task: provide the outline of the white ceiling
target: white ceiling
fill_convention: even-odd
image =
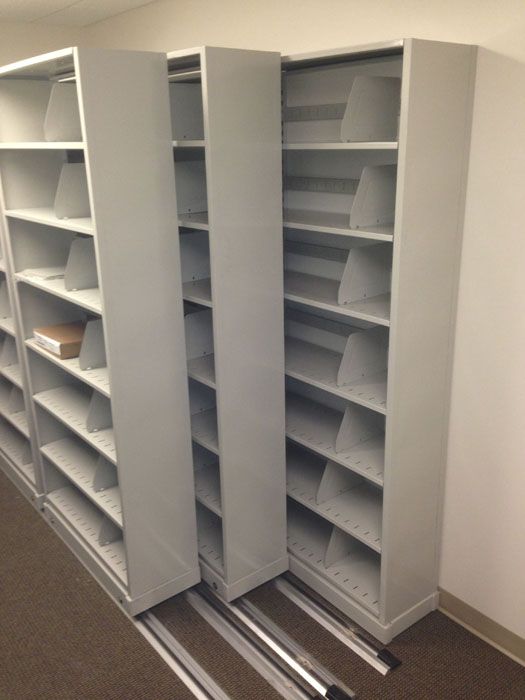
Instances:
[[[83,26],[94,23],[132,9],[149,4],[155,0],[0,0],[0,22],[33,22],[43,24],[78,26]]]

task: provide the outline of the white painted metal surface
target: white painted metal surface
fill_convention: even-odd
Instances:
[[[288,459],[289,545],[292,572],[384,643],[435,607],[437,599],[437,521],[444,442],[454,299],[460,241],[465,153],[468,145],[475,47],[414,40],[401,41],[283,58],[285,139],[285,173],[293,188],[285,191],[287,254],[285,260],[285,297],[300,320],[288,321],[286,371],[288,376],[287,435],[291,442]],[[353,89],[365,90],[363,112],[382,104],[384,111],[359,123],[359,131],[369,143],[342,143],[345,128],[342,106],[350,117]],[[350,354],[350,339],[345,352],[337,324],[349,316],[357,327],[347,338],[362,337]],[[341,366],[352,355],[357,383],[340,381],[352,365]],[[370,331],[383,333],[382,342],[388,342],[388,373],[384,346],[374,344]],[[401,78],[399,125],[394,122],[394,106]],[[382,364],[369,373],[361,363],[382,357]],[[374,419],[385,415],[384,428],[374,435]],[[358,417],[347,410],[353,405],[367,411]],[[303,320],[313,315],[328,320],[309,324]],[[349,252],[346,260],[333,252],[339,247]],[[363,297],[356,314],[354,292]],[[390,129],[390,143],[385,143],[384,128]],[[351,180],[360,182],[357,190],[349,186]]]
[[[285,534],[283,343],[282,338],[282,260],[280,167],[279,62],[278,54],[205,47],[168,55],[169,74],[193,80],[189,84],[177,82],[171,86],[175,155],[175,168],[181,230],[183,298],[201,307],[200,313],[191,308],[186,320],[193,441],[208,450],[213,459],[196,472],[200,552],[203,575],[229,601],[287,569]]]
[[[35,495],[45,492],[45,507],[50,523],[100,581],[133,615],[198,582],[196,526],[177,229],[177,213],[173,190],[172,146],[165,57],[161,54],[68,49],[0,69],[0,103],[7,106],[0,116],[2,194],[3,198],[7,284],[0,285],[0,328],[16,337],[20,362],[16,363],[5,342],[0,383],[0,413],[5,413],[4,433],[10,424],[32,439],[32,461],[22,449],[23,442],[3,439],[4,451],[28,484],[33,462]],[[35,345],[33,328],[71,321],[88,321],[79,357],[63,360]],[[55,83],[54,78],[74,74],[75,82]],[[169,318],[169,323],[159,324],[159,318]],[[14,298],[14,315],[8,303]]]

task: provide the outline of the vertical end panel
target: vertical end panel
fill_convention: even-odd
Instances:
[[[229,582],[233,582],[286,557],[284,396],[284,372],[281,127],[280,104],[280,56],[276,53],[210,48],[204,48],[203,79],[211,267],[214,325],[214,338],[226,575]]]
[[[136,598],[197,568],[196,529],[178,235],[171,136],[166,58],[164,54],[77,49],[76,59],[91,205],[96,229],[95,243],[103,309],[104,334],[111,386],[113,423],[118,457],[118,477],[121,488],[130,598]]]
[[[442,474],[445,464],[452,348],[471,117],[476,47],[410,39],[405,45],[399,143],[398,181],[392,279],[392,304],[388,377],[388,400],[383,528],[382,601],[381,606],[383,619],[391,621],[433,594],[437,587],[437,565]]]

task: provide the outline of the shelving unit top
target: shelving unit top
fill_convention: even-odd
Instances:
[[[297,70],[313,66],[326,65],[349,60],[357,60],[375,58],[386,56],[402,54],[406,39],[399,39],[386,42],[380,42],[360,45],[353,47],[343,47],[334,49],[290,55],[285,55],[281,57],[283,70]]]
[[[54,79],[59,80],[65,77],[69,77],[74,70],[74,47],[67,48],[26,59],[19,61],[0,67],[0,78],[5,77],[37,79]]]

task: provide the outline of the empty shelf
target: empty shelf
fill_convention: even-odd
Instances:
[[[216,463],[199,468],[195,470],[195,488],[197,500],[218,516],[222,516],[221,506],[220,479],[219,465]]]
[[[191,415],[191,424],[192,438],[196,443],[201,445],[215,454],[219,454],[217,418],[217,410],[214,408]]]
[[[342,414],[336,410],[309,400],[295,394],[288,394],[286,402],[286,434],[288,438],[326,458],[340,464],[365,477],[378,485],[383,486],[384,458],[384,440],[382,436],[373,437],[347,450],[335,452],[335,446],[342,419]]]
[[[41,448],[42,454],[46,457],[76,486],[87,496],[112,520],[122,528],[122,511],[120,491],[119,486],[113,486],[101,491],[95,491],[93,487],[94,479],[97,467],[97,456],[74,438],[64,438],[55,442],[49,443]]]
[[[286,373],[289,376],[379,412],[386,414],[387,373],[383,372],[371,377],[365,377],[357,382],[340,386],[336,383],[342,355],[336,352],[292,337],[286,337],[285,343]]]
[[[86,422],[90,404],[90,397],[83,392],[73,386],[65,386],[44,391],[34,395],[34,401],[67,426],[110,461],[115,464],[117,460],[113,428],[108,428],[92,432],[87,431]]]
[[[29,440],[30,436],[26,412],[25,410],[13,412],[9,412],[9,403],[8,399],[3,399],[0,404],[0,412],[3,418],[10,423],[22,433],[22,435]]]
[[[110,397],[110,393],[109,372],[107,367],[103,367],[86,370],[80,369],[78,357],[69,359],[63,360],[42,348],[34,339],[25,340],[27,346],[54,364],[60,367],[70,374],[76,377],[88,385],[96,389],[105,396]]]
[[[393,226],[384,226],[375,228],[369,227],[366,229],[351,229],[349,226],[349,216],[348,214],[303,210],[285,210],[283,213],[284,219],[283,223],[284,227],[300,230],[312,231],[359,238],[363,238],[380,241],[393,241]]]
[[[380,325],[389,326],[390,308],[390,294],[384,294],[341,305],[337,301],[340,281],[292,271],[285,271],[284,278],[285,299],[307,306],[333,312]]]
[[[212,388],[215,388],[215,372],[214,355],[210,354],[198,358],[190,359],[188,362],[188,375],[192,378]]]
[[[187,214],[187,213],[179,217],[179,227],[201,230],[209,230],[208,212],[197,212],[199,213]]]
[[[349,552],[331,565],[325,567],[325,556],[333,528],[327,522],[324,527],[321,522],[314,514],[311,519],[305,518],[291,510],[289,514],[288,527],[288,547],[290,554],[309,567],[323,578],[339,588],[373,614],[379,614],[380,556],[354,540],[354,547],[348,547]]]
[[[283,150],[397,150],[398,146],[398,141],[372,141],[370,142],[325,142],[283,143]]]
[[[92,549],[97,556],[108,566],[121,581],[127,584],[127,571],[124,545],[121,539],[105,545],[99,544],[99,532],[104,515],[84,497],[78,491],[74,486],[62,488],[48,494],[47,500],[63,518]]]
[[[14,384],[20,388],[22,388],[22,384],[21,367],[19,364],[12,364],[4,367],[0,369],[1,374]]]
[[[35,486],[34,468],[32,462],[24,463],[25,456],[30,448],[28,440],[21,436],[17,431],[13,429],[3,421],[0,422],[0,449],[16,466],[29,480]]]
[[[198,547],[200,557],[213,569],[222,576],[224,575],[223,550],[222,531],[220,520],[216,523],[198,517]],[[212,514],[210,518],[215,518]]]
[[[14,319],[11,317],[0,319],[0,329],[9,334],[15,337]]]
[[[187,140],[173,140],[173,148],[205,148],[205,141],[202,139],[189,139]]]
[[[12,209],[4,211],[7,217],[19,219],[82,233],[90,235],[94,235],[94,226],[91,218],[65,219],[60,219],[55,215],[53,207],[43,207],[39,208]]]
[[[334,497],[319,503],[317,495],[324,469],[321,461],[314,456],[299,450],[290,450],[287,459],[287,493],[292,498],[326,519],[376,551],[381,552],[382,505],[381,495],[378,489],[366,483],[360,483]]]
[[[211,279],[203,279],[184,283],[183,284],[183,297],[186,301],[190,301],[207,307],[212,307],[211,284]]]
[[[44,279],[24,273],[17,273],[15,276],[17,280],[21,281],[44,291],[48,293],[71,302],[83,308],[96,314],[102,314],[100,290],[99,288],[76,290],[67,291],[65,288],[63,279]]]
[[[72,141],[70,142],[50,142],[47,141],[43,142],[6,142],[0,143],[0,149],[9,150],[17,150],[21,149],[26,150],[83,150],[85,146],[83,142]]]

